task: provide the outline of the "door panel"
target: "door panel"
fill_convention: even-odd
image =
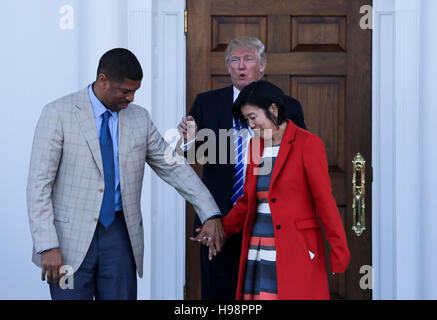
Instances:
[[[371,4],[371,0],[241,0],[237,1],[223,0],[188,0],[187,71],[187,112],[197,93],[227,86],[231,83],[225,63],[224,52],[229,41],[238,36],[256,36],[266,45],[267,61],[265,79],[277,84],[285,93],[301,101],[308,130],[319,136],[325,144],[333,192],[345,227],[352,256],[351,264],[345,274],[329,276],[331,298],[350,299],[371,299],[371,291],[359,288],[360,270],[361,265],[371,265],[371,182],[368,175],[372,170],[366,170],[366,228],[365,233],[358,238],[352,230],[352,159],[359,151],[370,165],[371,161],[371,32],[359,28],[360,12],[361,5]],[[187,243],[187,298],[196,299],[200,297],[200,289],[198,247]],[[192,234],[193,209],[188,204],[187,234]],[[196,171],[200,174],[200,166],[195,166]],[[327,253],[330,246],[325,242]]]
[[[291,42],[291,51],[316,51],[320,52],[327,51],[346,51],[346,17],[344,16],[337,17],[319,16],[309,17],[295,16],[291,18],[292,31]]]
[[[249,36],[258,37],[264,43],[266,39],[267,25],[267,17],[261,17],[231,16],[233,17],[225,16],[212,16],[212,51],[217,51],[221,52],[225,51],[228,43],[238,35],[245,34]]]

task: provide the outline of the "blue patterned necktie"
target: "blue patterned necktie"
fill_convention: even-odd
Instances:
[[[245,148],[242,137],[239,134],[239,130],[237,130],[241,128],[239,121],[235,121],[234,126],[234,152],[236,164],[235,165],[234,182],[231,200],[234,206],[239,197],[243,195],[244,175],[244,152]]]
[[[114,157],[113,144],[108,124],[111,113],[107,110],[103,115],[103,119],[100,131],[100,143],[103,166],[105,187],[99,219],[102,225],[106,228],[114,221],[115,217],[115,178]]]

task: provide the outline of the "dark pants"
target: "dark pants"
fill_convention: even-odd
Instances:
[[[125,221],[122,214],[117,213],[115,220],[107,229],[102,225],[98,223],[96,230],[88,251],[79,269],[74,274],[74,289],[63,289],[50,283],[50,292],[53,300],[91,300],[94,298],[97,300],[137,300],[137,286],[136,267]]]
[[[201,267],[201,278],[202,300],[235,300],[236,294],[242,239],[242,232],[227,239],[220,253],[210,261],[208,256],[209,251],[208,247],[201,245],[200,251]]]

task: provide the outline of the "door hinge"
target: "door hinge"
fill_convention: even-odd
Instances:
[[[188,31],[188,13],[186,9],[184,12],[184,32],[185,36],[187,35]]]

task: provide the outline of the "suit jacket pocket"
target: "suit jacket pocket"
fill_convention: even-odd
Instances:
[[[61,222],[65,222],[64,223],[68,222],[70,217],[68,212],[62,209],[61,209],[54,207],[54,220]]]
[[[143,150],[147,148],[147,144],[145,143],[136,143],[138,144],[134,144],[131,148],[131,150],[135,150],[135,151],[139,150]]]
[[[147,142],[146,138],[142,135],[140,136],[132,136],[130,142],[130,148],[128,149],[137,151],[139,150],[143,150],[147,148]]]
[[[142,142],[141,143],[137,143],[131,146],[131,147],[129,150],[129,154],[136,159],[141,159],[145,158],[147,149],[147,144],[146,144]]]

